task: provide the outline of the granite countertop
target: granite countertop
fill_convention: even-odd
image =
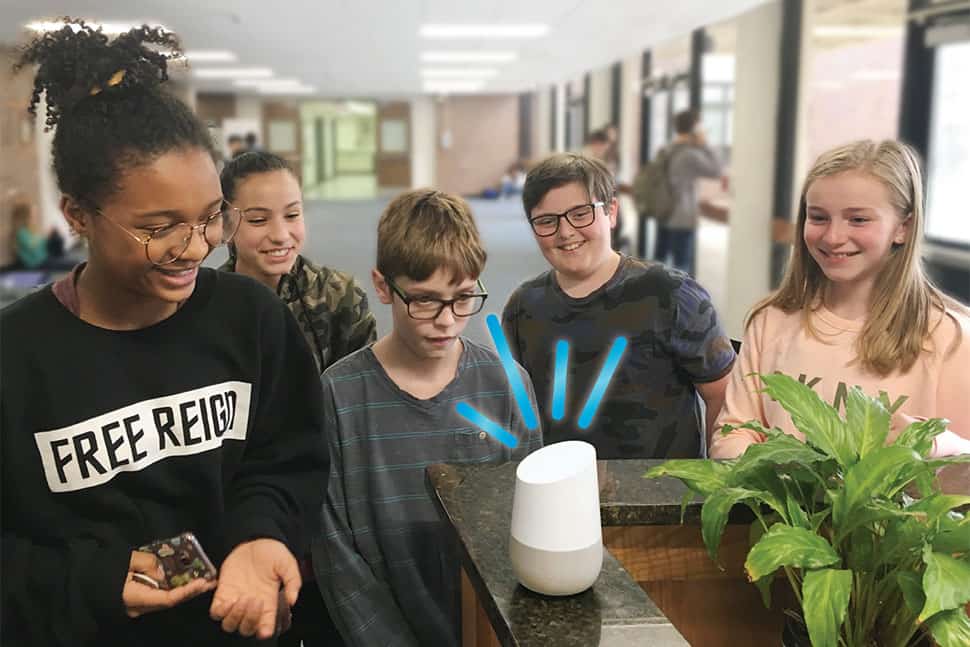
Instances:
[[[564,598],[547,597],[527,590],[517,582],[508,555],[508,547],[516,462],[497,465],[458,466],[438,464],[427,467],[427,480],[439,512],[457,541],[462,563],[503,647],[587,647],[595,644],[604,647],[687,647],[687,642],[612,555],[605,551],[603,569],[594,587],[581,594]],[[602,525],[680,524],[680,502],[687,489],[675,479],[642,480],[643,472],[662,460],[599,461]],[[699,519],[699,502],[688,506],[688,524],[693,516]]]

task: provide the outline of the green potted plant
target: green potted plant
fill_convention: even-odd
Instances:
[[[970,503],[970,497],[941,493],[935,472],[947,463],[970,462],[970,456],[929,459],[933,438],[946,428],[943,419],[933,419],[912,424],[887,446],[891,418],[887,401],[868,397],[857,387],[849,391],[844,416],[817,396],[811,388],[785,375],[760,375],[766,393],[789,413],[796,428],[804,434],[807,442],[752,422],[740,426],[764,433],[767,441],[753,445],[737,460],[671,460],[647,472],[647,479],[670,475],[688,486],[684,507],[698,494],[704,497],[701,515],[703,541],[714,561],[731,508],[740,503],[753,511],[752,542],[744,565],[748,578],[761,590],[766,606],[770,605],[770,585],[775,577],[785,577],[799,606],[789,613],[814,647],[909,647],[930,636],[941,647],[970,646],[970,623],[965,606],[970,599],[970,519],[957,511]]]

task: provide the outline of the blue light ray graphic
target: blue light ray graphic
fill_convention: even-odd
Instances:
[[[534,430],[539,426],[537,415],[533,409],[527,392],[516,364],[513,358],[498,316],[493,313],[486,316],[486,322],[499,356],[521,416],[527,429]]]
[[[579,417],[578,424],[581,429],[586,429],[590,426],[614,373],[627,346],[627,339],[619,336],[612,344],[605,362],[589,395]]]
[[[552,416],[554,420],[558,421],[563,419],[565,415],[565,403],[567,387],[567,375],[569,355],[569,343],[563,339],[557,342],[555,349],[555,361],[553,391]]]
[[[456,409],[459,414],[503,444],[511,449],[515,449],[518,444],[518,440],[511,433],[507,431],[500,425],[478,411],[466,402],[460,402],[456,404]]]

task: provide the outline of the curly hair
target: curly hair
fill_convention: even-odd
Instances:
[[[175,34],[144,25],[109,40],[101,31],[77,19],[64,18],[65,26],[59,30],[45,33],[24,46],[14,67],[15,72],[28,65],[38,65],[28,111],[35,116],[41,95],[46,95],[46,128],[55,128],[52,150],[54,168],[60,190],[82,203],[94,205],[118,189],[120,177],[127,168],[146,163],[169,151],[196,147],[211,152],[213,143],[206,127],[184,103],[160,87],[168,78],[168,61],[182,54]],[[145,45],[153,45],[166,51],[157,51]]]

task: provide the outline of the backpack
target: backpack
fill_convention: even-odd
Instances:
[[[660,149],[652,160],[642,168],[636,177],[632,188],[633,198],[637,211],[641,216],[654,218],[661,223],[665,222],[672,217],[675,206],[675,199],[674,192],[669,179],[669,162],[679,147],[670,146]]]

